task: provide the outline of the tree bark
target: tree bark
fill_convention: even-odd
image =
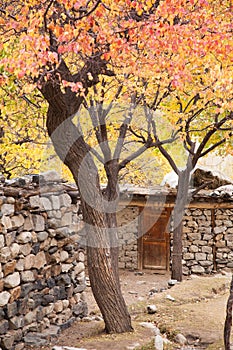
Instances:
[[[224,342],[225,350],[230,350],[231,348],[230,343],[230,339],[232,324],[232,314],[233,296],[233,274],[232,277],[230,288],[230,292],[227,304],[226,311],[226,316],[224,330]]]
[[[185,207],[187,203],[188,197],[188,192],[190,179],[190,175],[191,171],[187,165],[185,170],[181,171],[179,175],[177,194],[173,214],[174,219],[173,224],[173,240],[172,263],[172,278],[178,281],[182,281],[182,254],[183,222],[183,218]]]
[[[106,211],[104,197],[101,193],[97,169],[90,153],[90,149],[85,142],[84,138],[72,121],[70,114],[73,106],[67,105],[66,95],[62,93],[59,87],[55,86],[51,83],[44,87],[42,92],[49,103],[49,107],[47,115],[47,127],[49,135],[52,141],[56,152],[60,158],[69,168],[79,189],[86,229],[87,245],[87,258],[89,275],[94,296],[97,303],[104,318],[106,331],[110,333],[132,332],[131,319],[121,292],[119,280],[118,267],[117,244],[112,249],[112,232],[115,240],[116,238],[116,213],[112,213],[110,217]],[[76,100],[75,110],[78,107],[78,101]],[[111,195],[111,186],[109,192]]]

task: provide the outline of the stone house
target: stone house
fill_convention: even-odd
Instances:
[[[120,208],[118,215],[118,222],[121,227],[119,231],[120,239],[120,251],[119,264],[121,268],[140,269],[170,270],[170,258],[172,250],[172,210],[174,206],[175,198],[175,190],[167,190],[164,188],[143,189],[130,187],[121,193]],[[183,222],[183,274],[200,273],[208,273],[225,268],[229,269],[233,268],[233,190],[232,185],[228,186],[227,185],[215,190],[202,190],[188,203]]]

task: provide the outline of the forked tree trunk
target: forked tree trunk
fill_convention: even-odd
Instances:
[[[111,333],[132,332],[131,319],[121,292],[119,280],[117,261],[117,245],[111,249],[112,241],[111,233],[116,234],[116,228],[114,216],[109,220],[105,210],[104,199],[100,189],[98,174],[97,170],[89,149],[82,135],[69,117],[71,113],[66,99],[59,89],[55,89],[51,83],[42,91],[49,104],[49,109],[47,115],[47,127],[49,135],[52,141],[56,152],[60,158],[69,168],[79,189],[83,211],[83,215],[86,226],[88,269],[92,288],[95,299],[102,313],[104,319],[107,332]],[[114,226],[112,231],[110,226]]]
[[[227,304],[226,311],[226,316],[224,330],[224,342],[225,350],[230,350],[231,348],[230,343],[230,339],[232,324],[232,315],[233,297],[233,274],[232,276],[230,288],[230,292]]]

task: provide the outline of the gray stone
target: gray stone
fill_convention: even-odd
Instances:
[[[44,172],[39,175],[39,181],[43,183],[44,182],[52,183],[56,182],[60,182],[61,181],[61,177],[59,173],[54,170],[49,170],[45,172]]]
[[[226,231],[228,229],[224,226],[219,226],[221,227],[215,227],[214,229],[214,233],[217,234],[221,233]]]
[[[14,340],[14,335],[10,334],[5,334],[1,341],[1,347],[5,350],[11,350],[13,346],[14,341],[15,339]]]
[[[16,233],[18,232],[14,231],[12,232],[6,233],[5,236],[5,245],[9,247],[12,245],[16,238]]]
[[[186,260],[190,260],[194,259],[194,253],[186,253],[184,254],[183,255],[183,259]]]
[[[34,225],[33,223],[31,214],[30,214],[25,218],[24,225],[24,229],[25,231],[29,231],[34,229]]]
[[[72,214],[73,213],[69,212],[67,213],[66,213],[62,216],[61,221],[61,226],[70,226],[72,222]]]
[[[62,272],[67,272],[73,268],[73,264],[62,264]]]
[[[72,201],[71,202],[71,198],[68,194],[64,193],[65,194],[61,194],[59,197],[61,207],[68,207],[70,206]]]
[[[163,339],[161,335],[159,334],[158,333],[155,337],[154,345],[156,350],[163,350]]]
[[[0,262],[5,263],[6,263],[10,260],[11,256],[11,251],[9,247],[3,247],[0,252]]]
[[[4,280],[4,286],[7,288],[13,288],[19,285],[20,283],[20,276],[19,272],[15,272],[15,273],[8,275]]]
[[[39,195],[35,195],[37,196],[31,196],[29,200],[30,205],[33,209],[34,208],[42,209],[42,207]]]
[[[53,210],[59,210],[60,208],[60,203],[59,196],[56,196],[52,195],[50,199],[52,203],[52,206]]]
[[[60,239],[65,238],[70,236],[70,231],[68,227],[65,227],[57,229],[56,233],[56,237]]]
[[[197,261],[206,260],[206,254],[204,253],[197,253],[196,252],[195,257]]]
[[[24,244],[28,243],[32,241],[32,233],[28,231],[24,231],[20,233],[17,237],[17,242],[23,244]]]
[[[6,215],[12,215],[14,212],[14,204],[3,204],[1,208],[1,211],[3,216]]]
[[[16,258],[18,255],[20,251],[20,247],[18,243],[13,243],[10,248],[10,253],[11,251],[12,258]]]
[[[200,261],[200,265],[204,267],[207,267],[213,265],[213,261],[209,261],[208,260],[204,261]]]
[[[0,307],[7,305],[8,302],[11,296],[11,294],[9,292],[5,291],[4,291],[0,293]]]
[[[24,218],[22,214],[17,215],[11,217],[12,228],[18,228],[24,225]]]
[[[47,197],[41,197],[40,199],[42,208],[47,211],[51,211],[52,209],[52,205],[50,201]]]
[[[6,313],[8,318],[12,318],[12,317],[16,316],[18,310],[17,309],[17,303],[15,302],[8,304],[6,308]]]
[[[62,263],[63,262],[66,261],[69,257],[69,253],[66,251],[61,251],[60,255],[60,259]]]
[[[79,275],[81,272],[85,270],[85,266],[83,262],[79,262],[79,264],[78,262],[74,269],[76,275]]]
[[[205,271],[205,270],[202,266],[196,265],[192,266],[191,269],[192,273],[199,273],[197,274],[201,273],[204,273]]]
[[[43,216],[39,215],[33,215],[32,218],[34,224],[34,228],[36,232],[43,231],[44,231],[45,227],[45,221]]]
[[[21,244],[20,247],[20,253],[24,255],[25,256],[29,255],[31,251],[31,246],[28,242],[27,244]]]
[[[35,281],[35,277],[33,271],[27,270],[29,271],[24,271],[20,272],[21,276],[22,282],[31,282]]]
[[[175,341],[181,345],[185,345],[187,343],[187,339],[186,338],[183,334],[179,333],[175,336]]]
[[[147,313],[149,314],[153,314],[157,312],[157,308],[156,305],[152,304],[148,305],[147,306]]]
[[[147,328],[151,329],[155,331],[157,328],[154,323],[148,322],[143,322],[139,323],[139,325],[145,328]]]
[[[6,230],[12,229],[12,225],[11,220],[9,216],[6,216],[4,215],[1,220],[2,224]]]
[[[9,325],[7,320],[1,320],[0,323],[0,335],[1,335],[5,334],[8,330],[9,329]]]
[[[5,240],[4,235],[0,235],[0,249],[4,247],[5,245]]]
[[[24,342],[28,345],[34,345],[38,347],[41,346],[47,345],[49,344],[49,340],[44,338],[44,335],[42,333],[30,332],[24,336]]]
[[[42,251],[40,252],[36,255],[34,259],[33,264],[32,266],[38,269],[40,269],[45,266],[47,262],[46,259],[45,253]]]
[[[24,325],[24,316],[22,315],[20,316],[16,316],[10,319],[9,322],[9,327],[10,329],[14,329],[15,330],[23,327]]]
[[[179,282],[175,279],[170,279],[168,282],[169,287],[170,286],[173,286],[177,284]]]
[[[192,244],[189,248],[189,252],[194,253],[198,252],[199,248],[197,246],[193,245]]]

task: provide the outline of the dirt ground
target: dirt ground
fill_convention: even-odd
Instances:
[[[52,350],[53,346],[64,346],[82,348],[89,350],[116,350],[133,349],[148,350],[155,348],[151,345],[145,345],[149,343],[152,344],[153,335],[153,331],[140,325],[141,322],[151,322],[158,326],[163,336],[173,341],[176,334],[180,332],[187,337],[189,345],[182,349],[199,349],[218,350],[223,349],[223,331],[226,309],[226,304],[229,293],[229,289],[231,274],[220,274],[204,277],[200,277],[195,275],[190,277],[168,289],[169,274],[156,274],[152,271],[147,270],[140,273],[123,270],[120,274],[122,291],[130,312],[134,329],[134,332],[125,334],[115,335],[106,335],[104,332],[104,323],[101,321],[88,321],[76,322],[68,329],[62,332],[53,345],[46,347],[42,347],[43,350]],[[86,299],[88,303],[90,316],[100,316],[100,312],[94,300],[90,287],[87,287],[86,294]],[[155,314],[147,314],[147,305],[154,304],[158,308]],[[182,347],[173,342],[165,346],[165,349],[178,349]]]

